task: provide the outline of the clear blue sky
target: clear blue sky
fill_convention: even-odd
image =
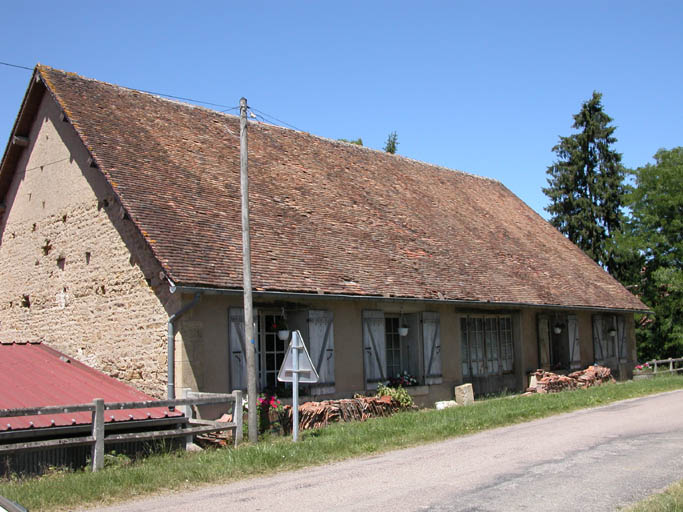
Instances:
[[[37,62],[125,86],[235,106],[244,95],[252,106],[305,131],[331,138],[362,138],[365,146],[381,149],[390,131],[397,131],[401,155],[498,179],[542,215],[547,201],[540,188],[546,185],[545,169],[555,159],[551,150],[560,135],[570,135],[573,115],[594,90],[602,91],[605,109],[617,127],[618,148],[628,168],[646,164],[658,149],[683,145],[683,1],[615,1],[529,2],[306,1],[198,2],[63,1],[4,2],[0,24],[0,61],[32,67]],[[0,65],[0,136],[3,151],[31,73]]]

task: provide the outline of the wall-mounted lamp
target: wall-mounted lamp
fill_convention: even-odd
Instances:
[[[290,332],[287,326],[286,319],[286,313],[284,307],[282,307],[281,312],[281,316],[282,320],[278,322],[277,326],[277,335],[279,340],[285,341],[289,338]]]
[[[408,335],[409,329],[407,325],[403,319],[402,310],[401,311],[399,322],[398,333],[400,337],[404,337]]]

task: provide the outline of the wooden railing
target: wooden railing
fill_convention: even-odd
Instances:
[[[653,366],[653,373],[658,374],[658,365],[663,366],[668,364],[668,369],[663,370],[659,370],[660,373],[675,373],[683,370],[683,358],[668,358],[670,359],[658,360],[652,360],[647,363]]]
[[[235,446],[243,439],[243,424],[242,391],[235,391],[229,394],[186,392],[186,398],[169,400],[157,400],[134,402],[117,402],[105,403],[103,399],[95,399],[92,403],[61,406],[55,406],[15,409],[0,409],[0,417],[10,417],[85,412],[92,412],[92,435],[79,437],[65,437],[47,440],[7,444],[0,444],[0,455],[17,452],[69,446],[92,445],[92,464],[93,472],[103,468],[105,443],[129,442],[188,436],[196,434],[232,430]],[[189,426],[181,428],[130,433],[105,434],[104,410],[122,410],[160,407],[183,407]],[[227,404],[233,403],[233,422],[223,422],[204,420],[195,420],[192,416],[192,406]],[[178,416],[180,422],[182,417]]]

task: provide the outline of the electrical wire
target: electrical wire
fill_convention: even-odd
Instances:
[[[240,107],[234,107],[222,104],[215,103],[191,98],[178,96],[152,91],[140,89],[135,89],[137,91],[169,98],[192,102],[216,107],[220,107],[225,108],[224,112],[237,109]],[[21,69],[32,71],[35,69],[26,66],[9,63],[0,61],[0,65]]]
[[[294,129],[298,131],[303,131],[295,126],[290,124],[260,110],[250,107],[251,110],[259,114],[265,118],[270,118],[276,122],[270,121],[266,121],[272,124],[277,124],[284,125],[290,128]]]
[[[33,72],[33,68],[28,67],[20,65],[13,64],[5,62],[0,62],[0,65],[4,65],[10,67],[28,70]]]
[[[240,106],[231,106],[185,97],[167,94],[154,91],[139,89],[134,89],[140,92],[157,95],[159,96],[201,104],[224,108],[223,113],[239,110]],[[264,112],[252,107],[248,107],[254,114],[258,118],[263,122],[288,127],[298,131],[303,131],[295,126]],[[0,61],[0,65],[31,71],[35,68]]]

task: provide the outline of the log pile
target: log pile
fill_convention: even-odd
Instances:
[[[319,428],[334,422],[364,421],[373,417],[389,416],[401,410],[401,405],[395,400],[387,395],[382,397],[362,397],[350,399],[330,400],[319,402],[308,402],[299,406],[299,424],[301,430]],[[285,411],[291,425],[293,411],[291,406],[285,406]]]
[[[614,382],[614,378],[611,375],[611,370],[607,367],[597,366],[590,366],[584,370],[577,371],[565,376],[539,369],[532,375],[535,377],[535,385],[530,386],[526,391],[530,393],[551,393],[569,390],[586,388],[599,385],[605,382]]]
[[[596,365],[594,366],[590,366],[584,370],[577,371],[569,374],[569,377],[577,380],[579,388],[585,388],[609,382],[615,382],[615,379],[611,375],[611,370],[606,367]]]

